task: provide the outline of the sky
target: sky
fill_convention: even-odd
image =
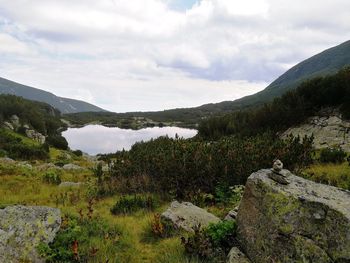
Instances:
[[[159,0],[0,0],[0,76],[24,84],[55,93],[59,96],[83,100],[115,112],[160,110],[183,107],[189,107],[239,98],[260,91],[289,68],[313,55],[350,39],[350,0]]]

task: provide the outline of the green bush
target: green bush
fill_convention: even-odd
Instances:
[[[29,145],[24,143],[21,138],[14,135],[6,130],[0,129],[0,149],[7,152],[7,156],[13,159],[18,159],[31,160],[38,159],[43,160],[49,158],[48,149],[43,145]]]
[[[52,135],[54,136],[49,136],[47,139],[48,144],[58,149],[67,150],[68,148],[68,143],[64,137],[59,135]]]
[[[235,221],[223,221],[216,224],[210,224],[207,228],[201,229],[199,225],[195,230],[193,234],[187,238],[182,237],[182,244],[184,245],[186,253],[192,256],[198,257],[205,260],[209,260],[211,262],[222,262],[225,260],[226,256],[229,251],[236,243],[235,239],[236,235],[237,226]]]
[[[71,152],[78,157],[81,157],[83,154],[84,153],[80,150],[76,150]]]
[[[94,247],[92,248],[93,240],[97,238],[105,237],[104,242],[104,246],[108,247],[109,250],[114,250],[119,249],[117,244],[115,243],[121,234],[121,231],[114,227],[109,226],[106,222],[98,218],[79,218],[71,216],[63,218],[62,225],[53,242],[47,245],[42,243],[39,245],[37,249],[40,255],[48,262],[90,262],[94,256],[91,252]],[[99,247],[96,248],[98,252]]]
[[[251,173],[263,168],[268,168],[272,166],[272,161],[277,158],[281,159],[286,167],[291,170],[310,164],[312,160],[312,138],[289,138],[285,140],[280,140],[270,133],[245,139],[231,137],[212,142],[178,139],[163,137],[148,142],[135,144],[130,151],[120,151],[114,157],[114,161],[110,171],[102,178],[109,192],[122,192],[126,193],[141,192],[154,192],[176,198],[181,200],[190,198],[199,193],[215,194],[215,186],[221,184],[226,186],[243,185]]]
[[[128,214],[134,212],[136,212],[142,209],[146,210],[151,211],[155,209],[158,203],[156,199],[151,195],[136,195],[132,196],[122,196],[111,209],[111,213],[115,215],[122,214]]]
[[[59,185],[61,182],[61,178],[60,174],[55,173],[57,172],[51,171],[49,171],[45,173],[42,177],[43,181],[46,183],[50,184]]]
[[[321,150],[319,160],[322,163],[342,163],[347,155],[342,149],[338,148],[326,148]]]

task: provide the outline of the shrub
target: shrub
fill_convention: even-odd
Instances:
[[[59,149],[66,150],[68,149],[68,143],[64,137],[59,135],[52,135],[47,138],[47,142],[52,146]]]
[[[322,149],[320,153],[319,161],[323,163],[342,163],[347,155],[341,148],[324,148],[326,149]]]
[[[111,170],[103,179],[109,191],[142,192],[154,192],[181,200],[190,198],[199,193],[215,194],[215,188],[219,183],[225,186],[231,186],[239,184],[244,184],[251,173],[260,169],[271,167],[273,159],[278,158],[282,160],[287,168],[291,170],[310,164],[312,160],[312,138],[289,138],[283,141],[270,134],[265,134],[260,136],[243,139],[233,137],[225,138],[215,142],[209,142],[162,137],[145,143],[136,143],[129,152],[123,151],[116,154]],[[118,188],[114,187],[118,183]]]
[[[45,173],[42,178],[44,182],[50,184],[59,185],[61,182],[61,177],[60,175],[53,171],[49,171]]]
[[[80,150],[79,150],[72,151],[73,154],[79,157],[81,157],[83,154],[84,153]]]
[[[115,227],[109,226],[106,222],[99,218],[94,218],[90,219],[86,218],[83,219],[72,216],[65,216],[63,219],[60,229],[53,242],[47,245],[42,243],[38,246],[38,251],[41,256],[45,258],[46,262],[91,262],[98,252],[99,248],[91,247],[93,239],[104,237],[104,245],[110,250],[116,250],[116,243],[122,232]],[[94,251],[94,253],[90,252]]]
[[[122,214],[127,214],[138,211],[142,209],[147,209],[145,210],[151,211],[157,206],[157,202],[155,198],[153,196],[149,195],[142,196],[140,195],[135,195],[133,196],[122,196],[111,209],[111,213],[115,215]]]
[[[220,261],[224,259],[231,248],[235,245],[236,241],[235,241],[237,226],[235,221],[223,221],[216,224],[210,224],[208,227],[201,230],[199,225],[195,230],[194,233],[186,239],[187,238],[182,237],[182,244],[184,245],[186,253],[192,256],[196,256],[206,260],[210,260],[210,262],[215,262]]]

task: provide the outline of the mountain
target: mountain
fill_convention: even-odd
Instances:
[[[274,98],[280,96],[289,90],[295,88],[304,81],[317,77],[335,74],[340,70],[346,66],[350,66],[350,40],[339,45],[326,50],[303,61],[290,69],[274,81],[264,90],[255,94],[233,101],[227,101],[215,104],[209,104],[201,106],[198,108],[207,109],[215,109],[215,111],[230,111],[263,104],[270,101]]]
[[[22,97],[26,99],[37,101],[44,102],[54,107],[59,110],[64,114],[68,113],[87,112],[100,112],[105,110],[89,103],[83,101],[59,97],[49,92],[38,89],[20,84],[0,77],[0,94],[10,94]]]
[[[304,81],[318,77],[322,77],[335,74],[346,66],[350,66],[350,40],[339,45],[324,51],[298,64],[290,69],[278,78],[262,91],[252,95],[233,101],[226,101],[218,103],[213,103],[191,108],[181,108],[155,112],[140,112],[128,113],[118,117],[126,116],[141,117],[149,118],[156,121],[164,122],[168,121],[181,122],[192,125],[199,123],[201,119],[216,115],[220,115],[234,111],[261,105],[271,101],[275,98],[281,96],[289,90],[296,88]]]

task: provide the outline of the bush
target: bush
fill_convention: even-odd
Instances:
[[[347,155],[342,149],[338,148],[326,148],[321,150],[320,155],[319,161],[322,163],[342,163]]]
[[[207,142],[163,137],[144,143],[136,143],[129,152],[123,151],[116,154],[111,170],[103,179],[109,191],[130,193],[132,191],[154,192],[181,200],[190,198],[199,193],[215,194],[215,188],[219,183],[226,186],[243,185],[251,173],[263,168],[272,167],[272,161],[277,158],[281,159],[286,167],[291,170],[310,164],[312,160],[312,138],[289,138],[283,141],[270,134],[265,134],[260,136],[243,139],[233,137],[225,138],[215,142]]]
[[[182,237],[182,244],[184,245],[186,253],[192,256],[196,256],[206,260],[210,260],[210,262],[216,262],[225,259],[227,254],[231,248],[235,245],[236,241],[235,241],[237,226],[235,221],[223,221],[216,224],[211,224],[206,228],[200,230],[200,225],[195,229],[194,234],[186,238]]]
[[[137,195],[133,195],[135,196],[122,196],[111,209],[111,213],[115,215],[122,214],[127,214],[138,211],[142,209],[146,209],[146,210],[150,211],[154,210],[158,203],[154,197],[150,195],[143,196]]]
[[[84,153],[80,150],[76,150],[71,152],[78,157],[81,157],[83,154]]]
[[[44,182],[50,184],[59,185],[61,182],[61,176],[53,171],[49,171],[45,173],[42,178]]]
[[[47,138],[47,142],[52,146],[58,149],[67,150],[68,148],[68,143],[64,137],[59,135],[52,135],[54,136],[50,136]]]

